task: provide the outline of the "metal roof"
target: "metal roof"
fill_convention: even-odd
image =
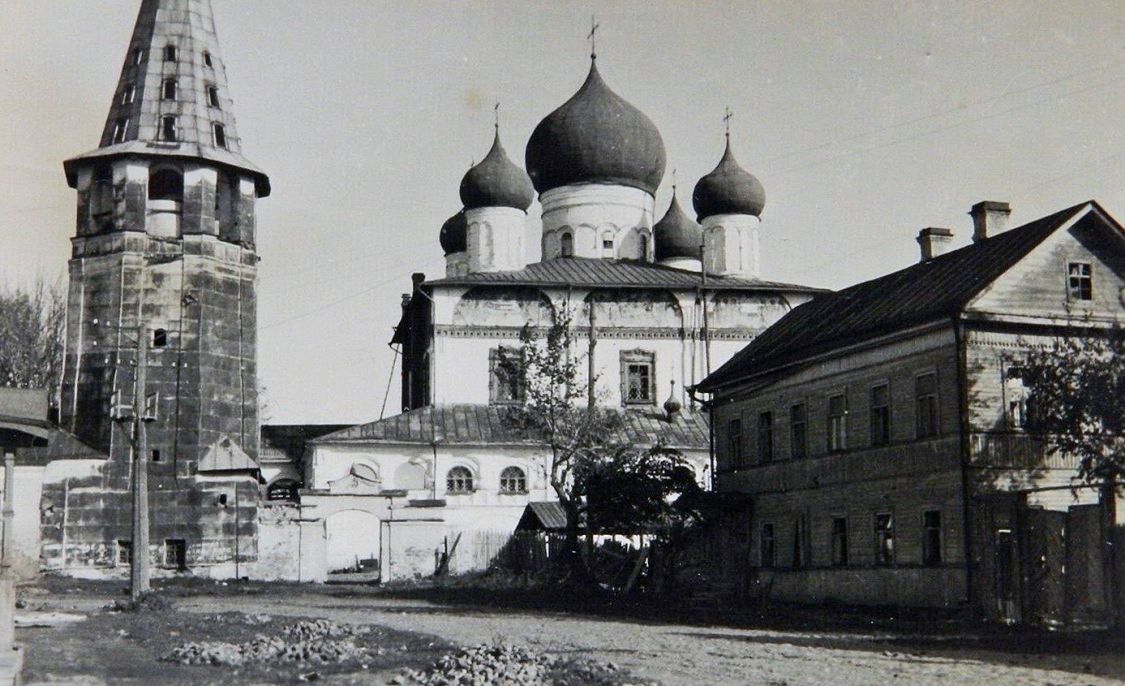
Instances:
[[[503,444],[541,445],[541,441],[531,439],[509,425],[505,418],[506,407],[500,405],[454,404],[420,408],[380,420],[355,426],[314,439],[309,443],[322,444],[379,442],[432,444],[435,439],[442,444],[492,445]],[[622,419],[621,428],[612,441],[640,445],[654,445],[659,442],[667,447],[685,449],[708,449],[709,443],[707,415],[700,411],[683,410],[670,422],[654,408],[645,410],[614,410]]]
[[[531,264],[520,270],[477,273],[428,281],[425,285],[504,285],[657,288],[674,288],[693,289],[703,284],[701,273],[640,261],[602,258],[560,257]],[[800,285],[729,276],[707,275],[706,284],[707,289],[728,289],[774,291],[820,292],[824,289]]]
[[[227,436],[223,436],[210,446],[198,464],[198,472],[219,472],[257,470],[258,466],[236,443]]]
[[[260,462],[298,462],[303,454],[306,442],[332,432],[348,428],[348,424],[309,424],[307,425],[262,425],[261,430],[261,443],[259,451]]]
[[[955,315],[974,297],[1048,236],[1085,210],[1094,208],[1104,217],[1110,217],[1095,201],[1087,201],[935,258],[837,292],[823,294],[789,312],[698,385],[699,390],[711,392],[724,386],[833,349]]]

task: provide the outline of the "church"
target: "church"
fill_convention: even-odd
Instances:
[[[687,216],[675,195],[659,220],[655,195],[665,175],[666,155],[660,132],[652,121],[608,86],[592,53],[589,73],[578,91],[537,125],[525,147],[525,170],[512,161],[502,144],[498,124],[489,153],[465,174],[459,188],[461,207],[436,232],[447,261],[444,275],[415,274],[392,339],[402,358],[402,414],[333,432],[310,441],[304,457],[300,524],[307,542],[323,535],[324,554],[303,555],[301,579],[322,579],[330,572],[378,560],[383,580],[433,573],[435,554],[459,540],[460,550],[449,562],[454,572],[483,568],[506,541],[529,503],[555,500],[546,478],[547,447],[521,439],[504,425],[504,408],[523,400],[519,383],[505,373],[504,358],[518,348],[524,325],[546,329],[565,313],[573,328],[574,344],[595,401],[621,414],[624,441],[643,447],[659,443],[683,451],[704,487],[712,482],[708,416],[685,393],[780,317],[818,293],[818,289],[760,279],[759,233],[766,195],[760,181],[736,162],[729,135],[716,168],[697,182],[691,198],[697,219]],[[530,225],[538,230],[542,259],[528,264],[524,242]],[[537,196],[542,212],[538,221],[527,214]]]

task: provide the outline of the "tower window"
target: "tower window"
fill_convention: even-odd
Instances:
[[[603,239],[602,244],[603,249],[612,250],[614,243],[612,239]]]
[[[152,344],[154,348],[162,348],[167,346],[168,338],[166,329],[154,329],[152,339]]]
[[[214,144],[216,147],[225,148],[227,147],[227,141],[225,133],[225,129],[223,125],[216,123],[212,124]]]
[[[112,141],[114,144],[124,142],[128,131],[129,119],[127,118],[120,118],[115,122]]]
[[[134,48],[132,55],[132,60],[134,65],[139,65],[142,63],[144,55],[144,50],[141,48]]]
[[[1092,300],[1092,268],[1090,263],[1086,262],[1070,262],[1068,265],[1068,271],[1067,290],[1069,299],[1074,300]]]
[[[174,200],[182,203],[183,195],[183,176],[174,169],[162,169],[152,174],[149,179],[148,196],[150,200]]]
[[[639,259],[644,260],[648,260],[648,236],[642,233],[639,237]]]
[[[214,108],[221,109],[220,104],[218,89],[216,86],[207,86],[208,106]]]
[[[151,449],[151,462],[156,463],[161,462],[161,451],[158,449]]]
[[[164,115],[161,120],[161,139],[165,141],[178,141],[177,118],[173,115]]]
[[[212,68],[213,66],[212,57],[209,51],[203,51],[202,56],[205,67]]]
[[[120,102],[123,105],[130,104],[134,101],[135,93],[135,84],[131,82],[128,82],[122,92]]]
[[[570,257],[574,255],[573,236],[571,233],[567,232],[560,237],[560,256],[565,257]]]
[[[177,59],[177,49],[175,45],[166,45],[164,48],[164,62],[175,62]]]
[[[162,94],[162,100],[176,100],[177,96],[177,79],[167,79],[163,81]]]

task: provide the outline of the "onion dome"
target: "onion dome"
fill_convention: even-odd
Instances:
[[[439,239],[445,255],[467,251],[467,223],[463,209],[444,222],[440,230]]]
[[[602,79],[596,67],[596,62],[592,62],[587,79],[575,95],[541,121],[532,133],[526,148],[526,168],[539,194],[564,185],[583,183],[598,183],[631,186],[653,194],[663,178],[666,158],[664,145],[658,130],[649,118],[610,89]]]
[[[534,190],[529,176],[509,159],[500,141],[497,129],[492,147],[483,160],[471,168],[462,179],[460,186],[460,197],[466,210],[487,207],[512,207],[526,212],[530,206],[534,197]]]
[[[764,207],[766,198],[764,188],[757,178],[742,168],[734,158],[728,137],[725,151],[722,158],[714,170],[700,179],[694,188],[693,203],[699,222],[710,216],[722,214],[741,214],[759,217]]]
[[[670,422],[678,412],[682,409],[682,405],[675,392],[675,383],[674,379],[671,383],[671,390],[668,399],[664,402],[663,407],[666,413],[667,418]]]
[[[659,261],[675,258],[687,258],[700,259],[700,250],[702,243],[702,227],[688,216],[681,208],[674,190],[673,195],[668,211],[653,227],[655,259]]]

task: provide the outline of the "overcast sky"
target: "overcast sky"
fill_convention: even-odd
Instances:
[[[656,203],[660,215],[668,204],[673,166],[684,198],[721,155],[723,107],[733,109],[732,136],[737,159],[763,181],[768,199],[761,228],[764,278],[837,288],[906,266],[918,258],[914,237],[923,226],[951,227],[959,244],[969,241],[969,205],[984,198],[1011,202],[1016,225],[1092,197],[1125,220],[1125,6],[1119,0],[1050,2],[649,2],[597,3],[599,68],[608,85],[651,117],[663,135],[670,165]],[[393,355],[387,346],[411,272],[444,273],[437,229],[460,205],[457,192],[461,175],[490,145],[493,102],[502,102],[502,138],[512,158],[522,166],[526,140],[537,122],[572,95],[587,75],[591,3],[212,0],[244,153],[272,177],[273,194],[258,205],[260,374],[270,394],[271,422],[363,422],[379,416]],[[74,196],[64,179],[61,160],[96,147],[140,2],[119,0],[2,0],[0,9],[0,280],[19,284],[41,275],[63,279],[74,227]],[[386,411],[399,410],[397,368]]]

